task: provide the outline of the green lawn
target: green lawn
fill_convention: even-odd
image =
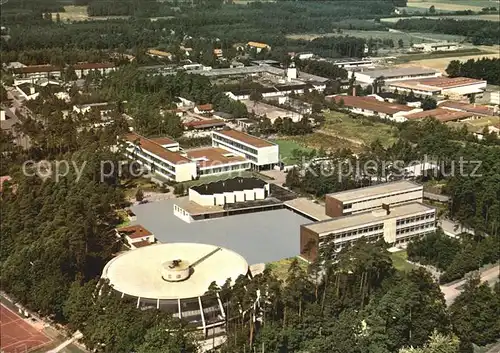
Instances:
[[[407,254],[406,250],[402,250],[402,251],[395,252],[391,254],[391,258],[393,262],[393,266],[399,271],[408,272],[415,268],[415,266],[407,262]]]
[[[279,139],[271,141],[279,145],[279,149],[280,157],[281,161],[285,163],[285,165],[292,165],[298,162],[292,155],[292,151],[296,149],[306,152],[310,152],[312,149],[304,146],[291,139]]]
[[[367,145],[378,139],[384,146],[390,145],[396,141],[396,127],[380,122],[374,122],[368,119],[362,118],[355,118],[343,113],[333,111],[325,112],[325,124],[323,128],[324,131],[336,134],[337,136],[362,142]]]
[[[272,273],[279,279],[283,281],[285,281],[288,275],[288,271],[290,266],[292,262],[295,258],[291,257],[293,258],[287,258],[270,263],[266,264],[266,268],[271,270]],[[304,271],[307,271],[308,265],[305,261],[298,258],[297,259],[300,267],[304,269]]]

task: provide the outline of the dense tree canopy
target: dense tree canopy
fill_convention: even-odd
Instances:
[[[451,77],[460,77],[460,76],[473,78],[486,80],[489,84],[500,85],[500,59],[496,58],[482,58],[476,60],[472,59],[462,62],[458,60],[452,60],[446,69],[446,73]]]

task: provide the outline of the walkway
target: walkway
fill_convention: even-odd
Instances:
[[[466,283],[466,279],[460,281],[449,285],[444,285],[439,287],[444,294],[447,305],[451,305],[458,295],[461,293],[462,289],[461,287]],[[486,282],[493,283],[497,280],[500,273],[500,264],[495,266],[481,271],[481,282]]]

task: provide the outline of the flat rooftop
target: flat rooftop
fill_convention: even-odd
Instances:
[[[410,181],[404,180],[399,181],[379,184],[367,187],[333,193],[326,195],[332,197],[340,201],[345,202],[355,201],[361,199],[369,198],[377,196],[382,196],[387,194],[401,192],[407,190],[416,190],[423,189],[423,186],[417,184]]]
[[[332,219],[305,225],[304,227],[318,234],[322,234],[340,230],[356,228],[361,226],[379,223],[388,219],[399,218],[416,214],[428,211],[434,211],[434,208],[420,203],[412,203],[390,208],[389,214],[378,216],[374,215],[371,211],[361,213],[343,217],[333,218]]]
[[[233,163],[242,162],[246,160],[244,157],[234,154],[228,151],[221,148],[215,147],[209,147],[205,148],[199,148],[185,151],[188,158],[195,161],[200,168],[216,166],[224,165]]]
[[[213,281],[222,286],[229,277],[234,281],[239,275],[246,275],[249,269],[248,264],[242,256],[230,250],[213,245],[182,243],[173,243],[144,247],[123,253],[113,259],[105,266],[102,276],[109,279],[114,289],[122,293],[137,297],[153,299],[181,299],[202,296],[207,292],[210,285]],[[194,265],[192,275],[185,280],[178,282],[165,281],[162,277],[162,263],[179,259],[187,265]]]
[[[216,181],[191,187],[190,188],[202,195],[207,195],[218,194],[226,192],[230,192],[248,190],[259,188],[265,188],[263,187],[269,183],[257,178],[250,178],[236,177],[234,178]]]
[[[287,207],[294,209],[302,213],[318,220],[319,221],[331,219],[332,218],[325,214],[325,206],[316,203],[309,199],[302,197],[303,198],[298,198],[284,202]]]
[[[249,264],[266,263],[300,255],[300,225],[310,223],[310,220],[286,209],[282,209],[231,216],[187,223],[173,214],[173,206],[179,199],[173,199],[132,206],[132,210],[136,215],[138,219],[131,224],[141,224],[153,233],[158,241],[162,243],[185,242],[217,245],[234,251],[243,256]]]
[[[220,131],[214,131],[212,135],[222,135],[242,142],[247,144],[258,148],[265,147],[274,146],[275,144],[263,139],[241,132],[234,130],[222,130]]]
[[[418,80],[400,81],[390,83],[391,86],[397,87],[410,88],[417,89],[425,91],[432,91],[438,89],[442,89],[458,87],[480,84],[482,83],[486,84],[486,81],[471,78],[461,77],[456,77],[452,78],[448,77],[437,77],[431,78]]]
[[[387,79],[388,78],[404,76],[422,75],[439,73],[439,71],[434,69],[429,68],[410,67],[406,68],[393,68],[389,69],[367,70],[363,71],[360,73],[367,75],[372,78],[376,78],[382,76]]]

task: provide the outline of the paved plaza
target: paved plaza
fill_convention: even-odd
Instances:
[[[173,215],[173,205],[176,200],[164,200],[131,207],[133,211],[137,216],[137,221],[133,224],[140,224],[152,232],[161,243],[182,242],[202,243],[216,245],[235,251],[244,257],[249,264],[266,263],[299,255],[299,243],[300,225],[310,223],[309,220],[297,214],[285,209],[230,216],[217,219],[204,220],[191,223],[187,223]]]

